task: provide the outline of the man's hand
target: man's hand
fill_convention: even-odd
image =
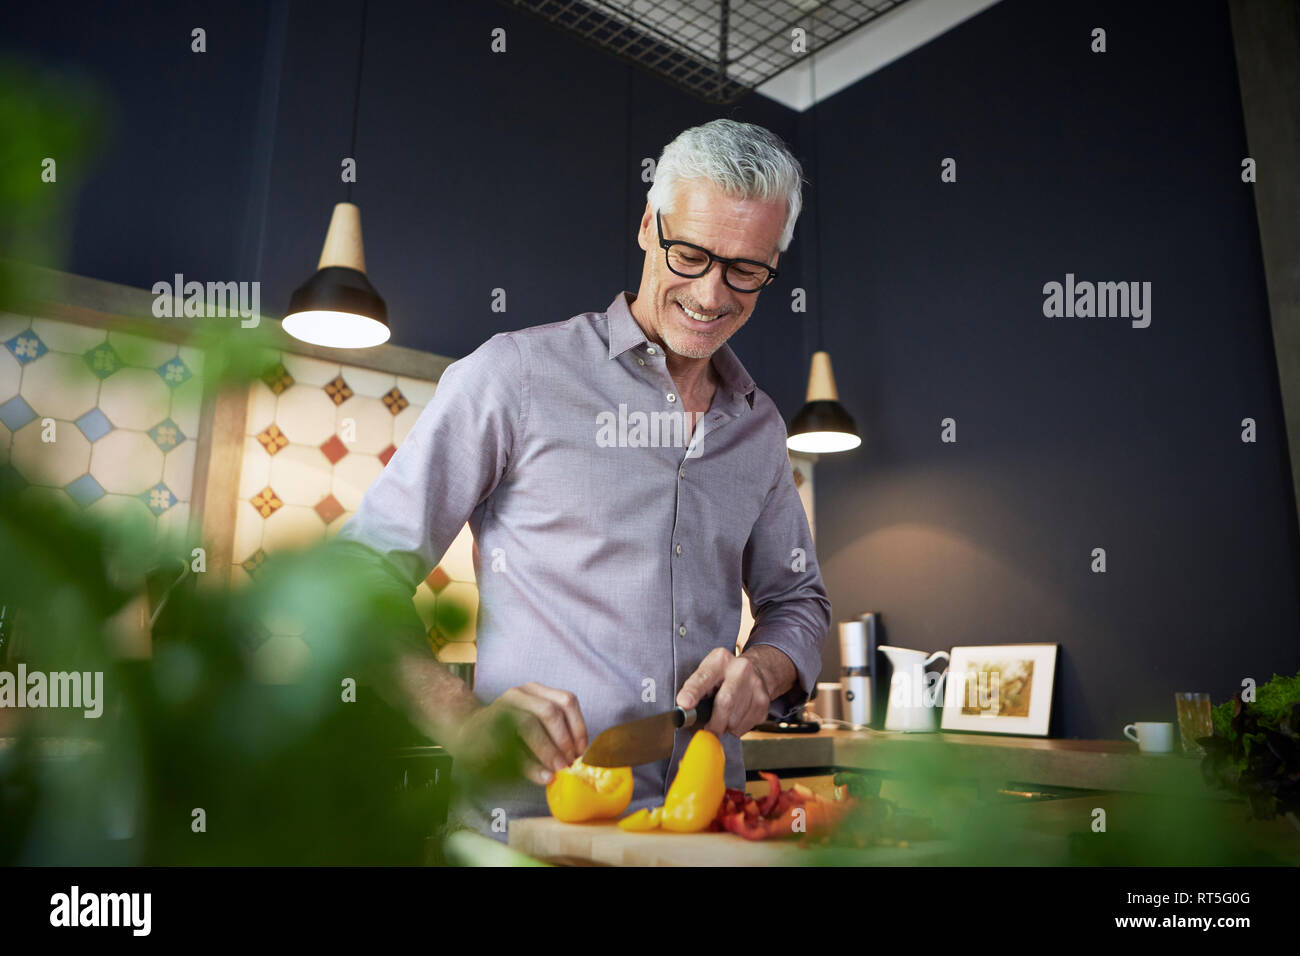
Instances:
[[[454,743],[449,747],[454,757],[474,766],[484,766],[522,741],[527,751],[521,755],[523,775],[535,783],[545,786],[552,778],[552,772],[567,767],[586,750],[588,744],[586,727],[575,694],[531,682],[508,690],[489,705],[480,707],[468,715],[457,731]]]
[[[767,718],[772,700],[784,693],[792,686],[796,675],[794,665],[784,653],[772,646],[758,645],[738,657],[724,648],[714,648],[684,684],[676,699],[677,705],[689,709],[716,689],[711,719],[703,728],[719,736],[727,732],[739,737]]]

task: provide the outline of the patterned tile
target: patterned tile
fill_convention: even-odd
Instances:
[[[29,329],[16,335],[5,342],[6,346],[19,362],[24,365],[34,362],[47,352],[47,348],[35,331]]]
[[[279,395],[294,384],[294,379],[282,362],[277,362],[262,374],[260,378],[274,394]]]
[[[168,389],[152,369],[125,367],[103,383],[99,393],[98,405],[116,427],[141,431],[147,430],[169,415],[171,397]]]
[[[140,494],[140,498],[155,516],[160,515],[177,503],[177,498],[163,482],[159,482]]]
[[[34,318],[30,327],[41,339],[50,350],[81,354],[106,340],[106,330],[52,319]]]
[[[382,396],[382,400],[389,410],[394,416],[398,414],[410,404],[409,402],[398,388],[394,388]]]
[[[269,485],[250,499],[252,505],[262,517],[266,518],[282,507],[283,503]]]
[[[335,420],[339,410],[321,388],[295,387],[278,397],[275,422],[295,443],[317,446],[336,432]]]
[[[340,375],[342,366],[338,362],[333,363],[310,357],[283,351],[278,357],[294,380],[295,384],[301,384],[322,387]]]
[[[175,388],[189,380],[193,375],[192,371],[178,355],[156,367],[156,371],[169,388]]]
[[[83,366],[78,356],[55,352],[23,370],[22,394],[40,416],[73,421],[97,404],[96,398],[101,386],[100,381]]]
[[[105,494],[105,490],[91,474],[87,473],[65,486],[65,490],[80,507],[84,508],[95,502]]]
[[[256,436],[258,441],[269,455],[274,455],[281,449],[288,445],[288,439],[275,424],[271,424]]]
[[[340,405],[354,394],[353,390],[349,387],[346,381],[339,375],[325,385],[324,390],[331,400],[336,406]]]
[[[338,409],[335,429],[352,453],[377,455],[393,442],[394,417],[380,399],[359,395]]]
[[[251,577],[255,578],[265,562],[267,555],[263,549],[258,548],[252,555],[240,564],[244,571]],[[261,639],[265,641],[266,637]]]
[[[0,406],[0,420],[12,431],[16,431],[36,418],[36,414],[21,396],[16,396]]]
[[[376,398],[380,398],[386,393],[392,390],[396,383],[396,378],[394,374],[352,366],[344,366],[349,384],[357,395]]]
[[[117,372],[123,365],[121,358],[111,344],[105,342],[83,354],[87,365],[98,378],[105,379]]]
[[[163,471],[164,457],[162,452],[146,433],[118,428],[110,432],[92,445],[89,470],[109,493],[136,496],[158,482]]]
[[[383,465],[386,466],[396,452],[396,446],[390,444],[387,448],[380,452],[378,456]]]
[[[322,458],[317,448],[293,444],[282,450],[271,459],[267,485],[275,488],[278,496],[286,505],[314,506],[322,497],[331,492],[332,477],[330,468]]]
[[[445,588],[451,583],[451,579],[441,567],[437,565],[426,578],[426,582],[435,593],[441,592]]]
[[[364,493],[382,472],[383,466],[376,456],[351,454],[334,465],[331,491],[346,509],[355,511],[359,506]]]
[[[48,442],[41,440],[49,435],[46,427],[30,427],[14,433],[11,446],[11,463],[32,483],[62,488],[74,479],[90,470],[91,445],[71,422],[56,421],[54,427],[54,441]]]
[[[97,406],[78,418],[75,423],[89,441],[94,442],[101,438],[113,429],[113,425]]]
[[[331,464],[335,464],[348,453],[348,449],[337,435],[333,435],[319,447],[321,451]]]
[[[331,523],[344,513],[344,508],[331,493],[316,504],[315,508],[320,517],[327,525]]]
[[[186,437],[173,420],[167,418],[153,426],[147,433],[159,448],[166,452],[171,450],[184,441]]]

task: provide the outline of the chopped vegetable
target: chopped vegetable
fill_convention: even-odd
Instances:
[[[619,827],[627,831],[638,832],[660,828],[676,832],[696,832],[709,828],[722,804],[743,805],[734,803],[734,793],[744,797],[743,791],[725,789],[725,754],[717,735],[702,729],[693,735],[679,765],[662,807],[638,811],[619,821]]]
[[[565,822],[573,823],[616,817],[624,811],[631,801],[633,790],[633,775],[630,767],[604,768],[585,765],[580,756],[571,766],[557,772],[546,788],[547,803],[554,817]]]

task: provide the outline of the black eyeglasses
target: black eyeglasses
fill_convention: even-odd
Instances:
[[[723,278],[728,287],[740,293],[754,293],[771,283],[777,276],[777,271],[764,263],[741,258],[727,259],[716,255],[701,247],[685,241],[664,239],[660,212],[655,211],[660,245],[664,250],[668,267],[674,274],[688,278],[698,278],[707,273],[715,261],[722,264],[724,268]]]

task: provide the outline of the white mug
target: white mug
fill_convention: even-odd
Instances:
[[[1148,753],[1170,753],[1173,749],[1173,724],[1168,722],[1138,722],[1124,726],[1123,730],[1124,736],[1138,744],[1141,752]]]

